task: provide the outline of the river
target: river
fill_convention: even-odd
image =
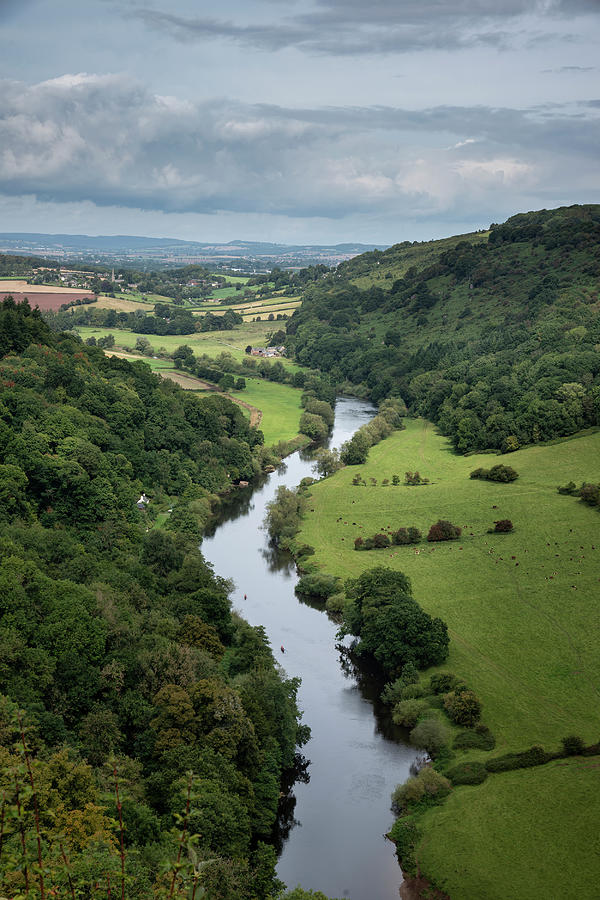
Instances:
[[[366,676],[358,679],[342,665],[335,638],[337,627],[323,611],[300,602],[293,590],[298,578],[289,556],[273,552],[261,527],[266,507],[281,483],[292,488],[312,472],[312,462],[306,454],[298,452],[289,457],[283,467],[260,482],[254,489],[240,490],[225,507],[213,535],[205,537],[201,549],[217,574],[234,580],[233,606],[253,625],[263,625],[279,661],[288,675],[302,678],[298,701],[313,735],[302,751],[310,761],[308,783],[295,783],[294,825],[283,845],[276,874],[291,888],[300,883],[306,889],[320,890],[330,897],[358,900],[393,900],[398,897],[402,877],[392,844],[383,837],[391,825],[390,796],[395,786],[407,778],[416,750],[402,743],[398,732],[377,705],[378,686]],[[372,405],[350,397],[337,399],[334,427],[329,446],[338,447],[375,414]]]

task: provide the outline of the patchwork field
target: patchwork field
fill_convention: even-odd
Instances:
[[[475,467],[492,465],[499,458],[488,455],[464,457],[453,455],[446,440],[425,420],[406,420],[407,427],[371,449],[367,465],[347,468],[314,487],[309,511],[300,538],[317,549],[314,560],[324,571],[348,577],[379,564],[403,571],[411,578],[414,596],[428,612],[443,617],[451,631],[451,653],[445,668],[460,674],[482,699],[485,721],[495,734],[499,751],[522,749],[536,742],[554,748],[565,734],[578,733],[587,741],[598,740],[600,609],[597,600],[600,587],[600,519],[596,511],[556,491],[557,484],[598,480],[600,473],[600,433],[594,433],[552,445],[530,447],[502,458],[521,474],[517,481],[509,485],[468,479]],[[460,541],[360,552],[353,550],[354,537],[414,524],[425,534],[437,518],[445,518],[464,528]],[[433,483],[425,486],[381,486],[382,479],[417,469]],[[512,534],[494,536],[486,533],[497,519],[510,518],[516,527]],[[378,486],[356,487],[350,483],[357,470],[367,480],[377,478]]]

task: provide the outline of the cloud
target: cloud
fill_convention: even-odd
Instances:
[[[556,74],[580,72],[588,72],[597,70],[597,66],[588,66],[566,65],[560,67],[541,70],[542,74],[550,74],[548,73]]]
[[[250,24],[242,24],[241,15],[232,20],[203,16],[185,15],[148,8],[136,9],[128,14],[149,27],[184,43],[220,39],[258,50],[271,52],[293,48],[309,53],[337,56],[367,54],[398,54],[429,49],[456,50],[479,46],[504,48],[521,41],[523,37],[518,26],[525,16],[534,16],[540,25],[559,19],[597,12],[596,0],[405,0],[401,2],[378,0],[366,4],[361,0],[317,0],[316,5],[299,12],[294,5],[293,15],[281,15],[282,4],[277,4],[277,13],[269,15],[263,22],[257,13]],[[570,40],[573,36],[549,28],[550,32],[538,31],[534,39],[538,43],[551,39]]]
[[[99,206],[209,214],[220,212],[285,216],[337,218],[360,215],[394,215],[401,208],[405,215],[455,214],[484,206],[492,210],[513,198],[511,209],[530,208],[537,191],[541,206],[549,206],[544,184],[564,192],[587,184],[588,193],[598,190],[597,151],[600,135],[600,113],[594,101],[564,106],[556,104],[528,109],[441,106],[418,110],[389,107],[346,107],[294,109],[264,104],[252,105],[227,101],[194,102],[154,94],[125,75],[78,74],[66,75],[31,86],[9,81],[0,84],[0,191],[8,196],[33,194],[45,202],[89,201]]]

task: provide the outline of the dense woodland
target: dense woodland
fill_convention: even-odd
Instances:
[[[198,548],[201,522],[209,515],[215,492],[258,471],[262,439],[233,404],[218,395],[200,399],[151,374],[147,366],[109,358],[70,335],[52,335],[38,312],[8,300],[0,305],[0,581],[0,894],[23,897],[28,882],[38,897],[54,888],[63,896],[93,897],[95,884],[126,898],[194,895],[218,898],[263,898],[278,895],[273,844],[282,772],[294,766],[296,750],[308,737],[296,707],[297,682],[281,678],[262,628],[252,628],[230,610],[230,584],[213,574]],[[152,499],[174,496],[168,527],[152,527]],[[135,505],[143,490],[151,498],[148,511]]]
[[[514,216],[502,225],[492,225],[487,241],[481,234],[468,235],[464,241],[438,241],[416,246],[407,244],[354,259],[305,291],[303,303],[287,324],[286,346],[299,363],[326,371],[348,391],[362,392],[377,401],[386,396],[402,396],[412,412],[433,419],[460,452],[491,448],[509,451],[528,443],[553,439],[600,423],[600,297],[600,206],[581,206]]]

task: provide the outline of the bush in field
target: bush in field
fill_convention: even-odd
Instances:
[[[408,528],[400,528],[392,534],[392,540],[395,545],[407,545],[419,543],[422,537],[421,532],[416,527],[412,526]]]
[[[392,795],[392,810],[399,815],[405,814],[417,806],[440,804],[447,797],[451,789],[451,782],[430,766],[424,766],[417,775],[410,778],[403,784],[397,786]]]
[[[395,724],[410,728],[414,728],[420,718],[428,707],[427,701],[418,699],[405,699],[395,705],[393,712],[392,717]]]
[[[420,475],[418,471],[413,472],[407,471],[405,474],[405,484],[412,485],[429,484],[429,478],[424,477]]]
[[[559,485],[557,489],[560,494],[567,495],[574,495],[577,491],[577,487],[574,481],[569,481],[566,485],[560,486]]]
[[[449,717],[454,723],[468,727],[472,727],[478,722],[481,715],[481,703],[473,691],[468,689],[454,690],[445,695],[444,700],[444,707]]]
[[[590,483],[584,483],[578,492],[579,495],[582,501],[587,504],[592,506],[596,506],[600,505],[600,487],[598,484]]]
[[[460,537],[462,530],[459,526],[454,525],[446,520],[438,520],[438,522],[431,526],[427,538],[427,542],[435,542],[452,540],[456,540]]]
[[[504,519],[502,520],[498,520],[494,522],[495,527],[494,528],[494,533],[509,533],[513,531],[514,527],[512,521],[508,519]]]
[[[518,473],[512,467],[501,464],[497,464],[490,469],[479,467],[470,473],[470,479],[480,479],[493,481],[503,483],[508,483],[518,479]]]
[[[584,748],[584,741],[579,736],[571,735],[563,738],[561,741],[563,748],[565,755],[577,755],[581,753]]]
[[[375,549],[387,549],[390,545],[390,539],[387,534],[382,533],[378,533],[373,536],[373,541]]]
[[[431,718],[420,721],[410,733],[410,741],[415,747],[425,750],[433,757],[437,756],[447,743],[448,739],[448,729],[436,718]]]

